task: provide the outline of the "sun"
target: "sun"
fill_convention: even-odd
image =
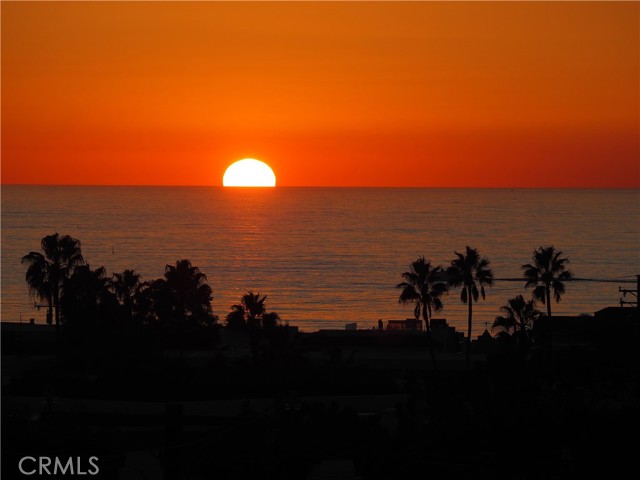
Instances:
[[[265,163],[259,160],[247,158],[235,162],[228,167],[225,172],[223,178],[223,187],[275,187],[276,183],[276,178],[272,169]]]

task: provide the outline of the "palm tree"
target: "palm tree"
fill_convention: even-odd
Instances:
[[[47,303],[47,313],[46,320],[47,324],[52,324],[53,320],[53,299],[52,286],[49,281],[48,272],[48,263],[44,255],[38,252],[31,252],[22,258],[21,263],[29,263],[26,274],[26,281],[28,285],[30,298],[35,302],[39,300]]]
[[[450,286],[462,286],[461,297],[462,302],[468,304],[468,324],[466,356],[467,370],[469,366],[472,328],[473,301],[477,302],[480,295],[484,301],[486,297],[485,286],[492,286],[493,282],[493,271],[488,267],[490,262],[486,257],[482,257],[477,249],[466,246],[466,250],[465,254],[454,252],[457,258],[451,261],[451,265],[447,270]]]
[[[177,261],[175,266],[171,265],[166,265],[164,274],[166,287],[171,299],[172,320],[179,322],[183,322],[187,320],[192,320],[203,321],[204,317],[211,316],[212,312],[212,308],[211,303],[213,299],[212,290],[207,283],[206,275],[200,271],[198,267],[193,266],[189,260],[184,259]]]
[[[262,326],[266,329],[275,328],[280,320],[279,314],[275,312],[266,312],[262,314]]]
[[[228,326],[233,329],[241,329],[247,327],[253,330],[258,327],[267,328],[275,327],[280,319],[279,315],[275,312],[267,312],[265,304],[266,296],[262,296],[258,293],[254,295],[253,291],[249,291],[241,297],[241,303],[232,305],[231,311],[226,317],[226,321]]]
[[[129,319],[133,317],[134,299],[136,294],[141,284],[139,275],[133,270],[127,269],[120,273],[114,273],[109,282],[109,286],[124,309],[125,318]]]
[[[81,253],[80,241],[67,235],[61,236],[57,233],[43,237],[41,241],[41,248],[43,253],[33,251],[22,257],[21,263],[28,264],[26,279],[31,297],[47,302],[47,322],[52,323],[52,310],[55,311],[55,324],[57,329],[60,322],[60,302],[64,280],[70,277],[75,267],[85,263]]]
[[[508,300],[507,304],[499,308],[505,315],[497,316],[492,327],[492,330],[496,329],[516,334],[518,343],[525,344],[528,342],[528,337],[535,321],[539,317],[540,313],[535,307],[535,302],[532,300],[526,301],[522,295],[517,296]]]
[[[244,306],[240,304],[235,304],[231,306],[231,311],[226,317],[226,321],[229,328],[234,329],[243,329],[246,325],[246,315]]]
[[[557,250],[552,246],[547,247],[540,247],[534,250],[532,255],[533,263],[522,265],[523,275],[526,281],[525,288],[534,287],[533,294],[533,298],[542,302],[542,304],[547,306],[547,316],[551,317],[551,291],[552,289],[554,298],[557,304],[565,292],[565,286],[563,282],[572,279],[572,273],[566,269],[569,262],[569,258],[561,258],[562,252]]]
[[[246,323],[250,328],[254,328],[259,324],[262,317],[266,312],[265,301],[267,297],[265,296],[260,297],[260,294],[254,294],[251,290],[242,296],[242,302],[246,315]]]
[[[431,335],[431,324],[432,312],[438,312],[442,310],[443,306],[441,298],[448,291],[448,287],[443,278],[444,271],[441,266],[433,267],[424,257],[420,257],[410,264],[410,271],[402,273],[402,277],[406,280],[395,287],[403,290],[399,297],[399,304],[415,303],[414,314],[417,322],[419,321],[421,313],[425,323],[425,327],[430,354],[434,368],[436,368],[436,364]]]
[[[166,288],[166,283],[164,279],[156,279],[151,281],[147,281],[139,283],[132,300],[133,304],[133,315],[142,324],[152,325],[158,321],[171,320],[170,306],[164,309],[165,305],[169,305],[169,301],[170,294]]]
[[[106,270],[103,266],[93,270],[86,264],[75,268],[72,275],[64,280],[64,288],[60,303],[64,317],[65,323],[77,324],[81,321],[83,325],[94,325],[103,320],[112,320],[113,308],[117,303],[115,296],[108,288],[110,279],[106,276]]]
[[[209,324],[213,322],[212,307],[211,303],[213,298],[211,287],[207,283],[206,275],[200,271],[198,267],[193,266],[188,259],[177,260],[175,266],[166,264],[164,278],[153,282],[153,288],[157,295],[156,301],[159,308],[159,317],[169,321],[178,327],[180,344],[180,356],[182,361],[184,354],[184,337],[185,323],[192,323]]]

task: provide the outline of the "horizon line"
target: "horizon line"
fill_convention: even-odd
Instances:
[[[413,186],[391,185],[387,186],[375,185],[279,185],[272,187],[226,187],[222,185],[210,185],[194,184],[190,185],[172,184],[58,184],[33,183],[0,183],[0,188],[6,186],[43,187],[137,187],[164,188],[188,188],[251,189],[266,190],[282,188],[282,189],[297,188],[321,189],[324,188],[347,189],[426,189],[441,190],[445,189],[468,190],[640,190],[640,185],[636,186],[531,186],[527,187],[519,186]]]

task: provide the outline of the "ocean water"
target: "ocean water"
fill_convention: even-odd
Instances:
[[[357,322],[359,328],[372,328],[379,320],[411,318],[413,307],[399,304],[396,286],[411,262],[423,254],[434,264],[448,265],[455,253],[470,245],[489,258],[496,278],[521,278],[520,265],[529,262],[534,248],[550,244],[566,253],[575,277],[605,281],[569,283],[561,302],[552,306],[554,314],[585,314],[619,302],[618,286],[635,287],[635,275],[640,273],[640,190],[565,190],[334,188],[227,189],[211,187],[104,187],[2,186],[1,317],[3,321],[28,321],[29,317],[44,323],[45,309],[38,311],[29,299],[20,257],[38,248],[41,237],[56,232],[80,238],[85,259],[92,267],[105,266],[110,273],[133,267],[146,281],[162,276],[165,266],[186,257],[206,274],[214,292],[214,312],[222,318],[248,289],[267,295],[267,309],[278,312],[283,320],[306,331],[328,328],[344,328],[345,323]],[[522,282],[496,281],[484,301],[474,307],[474,335],[491,323],[506,300],[518,294],[530,295]],[[444,299],[445,309],[436,316],[459,328],[466,328],[466,308],[456,289]]]

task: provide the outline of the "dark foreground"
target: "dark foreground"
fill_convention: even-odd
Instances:
[[[418,344],[405,347],[420,361],[357,363],[357,354],[344,355],[333,346],[307,346],[268,336],[252,342],[245,356],[242,349],[186,350],[181,358],[180,351],[148,347],[143,354],[127,350],[60,349],[61,342],[26,348],[3,343],[2,479],[29,478],[18,470],[19,461],[27,455],[37,460],[22,464],[33,470],[39,457],[81,460],[80,470],[87,473],[89,457],[97,457],[98,475],[78,475],[77,463],[73,475],[31,475],[36,478],[165,479],[360,479],[364,480],[444,478],[451,479],[528,479],[615,478],[635,460],[640,422],[640,394],[637,326],[623,332],[612,332],[586,344],[557,346],[551,351],[533,346],[525,349],[506,343],[485,356],[478,356],[471,370],[444,367],[434,370]],[[381,358],[392,358],[398,350],[377,346]]]

